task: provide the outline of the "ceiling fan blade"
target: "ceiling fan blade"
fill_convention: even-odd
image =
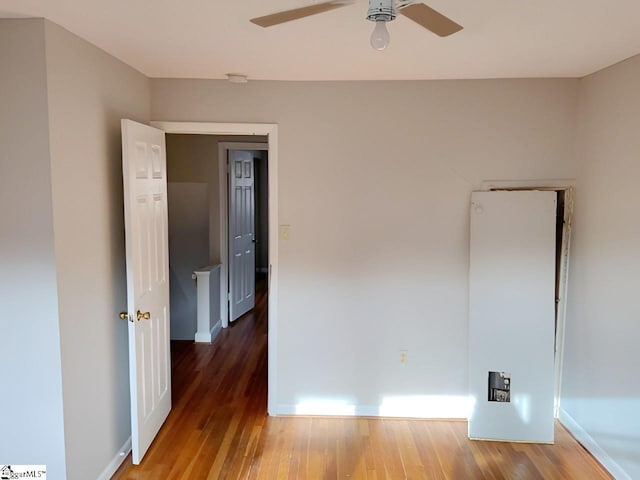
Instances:
[[[399,10],[400,13],[439,36],[444,37],[451,35],[463,29],[462,26],[423,3],[410,4]]]
[[[299,19],[313,15],[326,12],[338,8],[348,5],[352,2],[341,0],[335,0],[285,11],[256,18],[249,20],[253,23],[262,27],[268,27]]]

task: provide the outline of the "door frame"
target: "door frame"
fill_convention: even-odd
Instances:
[[[275,415],[277,402],[277,342],[278,312],[278,125],[274,123],[236,123],[200,122],[150,121],[151,125],[170,134],[232,135],[245,136],[267,136],[269,169],[268,176],[268,196],[269,210],[268,214],[269,236],[268,312],[268,371],[267,414]]]
[[[228,168],[228,150],[244,150],[267,151],[269,156],[269,143],[233,142],[227,141],[218,143],[219,210],[220,226],[220,236],[219,240],[220,250],[221,274],[220,290],[221,292],[221,314],[222,328],[227,328],[230,322],[229,316],[228,285],[229,274],[228,231],[228,220],[229,216],[228,203],[228,191],[229,187]],[[271,166],[270,157],[267,158],[268,165]],[[269,232],[272,226],[269,222]],[[269,260],[272,254],[269,251]],[[270,198],[269,200],[269,210],[270,208]]]
[[[560,400],[562,385],[562,374],[565,344],[565,333],[567,306],[568,282],[570,267],[570,254],[572,230],[572,224],[575,200],[575,188],[577,183],[575,179],[548,179],[544,180],[492,180],[482,181],[481,191],[520,190],[565,191],[564,222],[562,240],[562,249],[560,274],[559,297],[555,342],[554,375],[554,418],[559,419]]]

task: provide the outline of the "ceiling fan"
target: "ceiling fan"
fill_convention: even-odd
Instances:
[[[412,0],[369,0],[369,7],[366,19],[375,22],[375,27],[371,37],[371,46],[377,50],[383,50],[388,46],[390,39],[385,23],[395,20],[397,13],[409,18],[423,27],[441,37],[445,37],[460,31],[463,27],[452,20],[423,3]],[[329,11],[352,4],[356,0],[332,0],[306,6],[251,19],[252,23],[265,28]]]

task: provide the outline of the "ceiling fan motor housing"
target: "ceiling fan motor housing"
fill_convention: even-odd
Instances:
[[[369,0],[369,8],[367,14],[367,20],[378,22],[378,21],[382,21],[386,22],[394,20],[396,18],[396,14],[394,6],[394,0]]]

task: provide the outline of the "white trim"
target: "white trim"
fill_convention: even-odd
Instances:
[[[102,473],[97,477],[97,480],[110,480],[115,473],[131,451],[131,437],[129,437],[121,447],[118,452],[115,456],[109,463]]]
[[[197,299],[197,329],[194,340],[197,343],[211,343],[213,340],[212,333],[216,325],[220,323],[220,311],[216,312],[212,312],[212,303],[214,303],[211,293],[211,273],[215,272],[220,283],[221,269],[221,265],[217,264],[202,268],[193,272],[192,277],[196,279]],[[211,314],[215,314],[218,318],[214,321]],[[222,298],[219,302],[222,309]],[[221,294],[219,288],[217,295]]]
[[[564,409],[560,409],[559,419],[562,425],[575,437],[578,442],[582,444],[605,469],[618,480],[632,480],[631,476],[625,472],[623,468],[601,447],[586,430],[579,425]]]
[[[228,198],[227,194],[228,188],[227,184],[228,180],[228,162],[223,150],[218,143],[218,160],[219,220],[219,261],[221,262],[220,283],[220,316],[222,328],[227,328],[229,324],[229,306],[228,283],[228,273],[227,269],[228,259],[228,240],[227,236],[228,224]]]
[[[220,287],[221,297],[221,312],[222,328],[227,328],[229,324],[228,281],[229,276],[228,269],[228,191],[229,187],[228,166],[228,150],[248,150],[269,151],[269,147],[268,143],[226,142],[220,142],[218,145],[218,158],[219,184],[218,188],[219,194],[219,211],[220,227],[219,236],[221,271]]]
[[[213,342],[217,337],[222,330],[221,321],[217,321],[212,327],[210,333],[210,341]]]
[[[216,338],[222,329],[220,320],[216,324],[214,324],[209,333],[203,333],[205,334],[197,333],[195,335],[195,343],[212,343]]]
[[[267,408],[268,414],[272,414],[275,408],[277,399],[277,346],[278,306],[278,195],[278,124],[246,123],[178,122],[152,121],[150,124],[169,133],[223,135],[227,134],[242,135],[264,135],[268,136],[269,154],[268,160],[269,164],[268,184],[269,188],[269,268],[268,315],[269,320],[268,333],[268,395]]]
[[[576,179],[532,179],[530,180],[486,180],[481,183],[480,191],[488,191],[498,189],[519,189],[534,190],[538,188],[542,189],[557,190],[565,190],[576,186]]]
[[[524,440],[520,440],[508,439],[510,440],[502,439],[484,438],[478,437],[467,437],[471,441],[488,442],[492,442],[503,443],[507,442],[511,444],[522,444],[545,445],[554,445],[556,441],[538,441]]]
[[[320,405],[311,407],[305,407],[301,414],[301,407],[298,405],[282,404],[276,406],[275,412],[270,414],[276,416],[310,416],[351,418],[358,417],[381,418],[396,418],[421,420],[460,421],[468,421],[468,412],[460,410],[457,415],[444,417],[436,416],[419,416],[405,413],[401,410],[397,410],[384,415],[380,413],[381,407],[372,405],[359,405],[347,406],[342,411],[334,406],[324,406]]]
[[[195,343],[211,343],[211,334],[209,333],[203,333],[197,332],[195,333],[195,337],[194,339]]]
[[[277,124],[265,123],[228,123],[206,122],[182,122],[160,121],[150,121],[151,125],[168,133],[175,134],[193,134],[216,135],[270,135],[277,130]]]
[[[565,190],[564,221],[562,239],[562,254],[560,264],[559,302],[557,306],[556,342],[555,347],[555,370],[554,401],[554,417],[559,419],[562,385],[562,377],[564,357],[566,321],[567,311],[568,281],[570,268],[572,227],[575,191],[573,186]]]

